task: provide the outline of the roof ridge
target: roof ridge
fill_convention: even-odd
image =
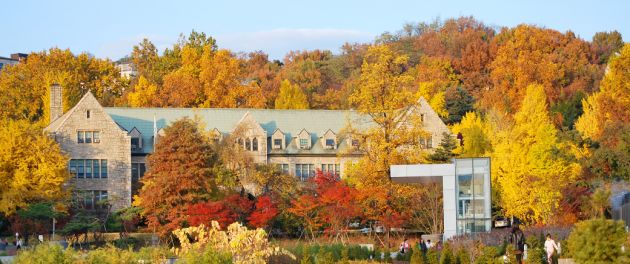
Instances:
[[[195,108],[173,107],[131,107],[115,106],[113,107],[102,107],[105,109],[137,110],[187,110],[191,111],[198,110],[217,110],[240,111],[276,111],[280,112],[303,111],[305,112],[310,111],[317,111],[340,112],[358,112],[353,109],[279,109],[257,108]]]

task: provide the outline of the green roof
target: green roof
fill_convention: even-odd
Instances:
[[[197,116],[203,121],[208,130],[218,129],[222,134],[230,134],[238,122],[249,112],[252,118],[267,132],[267,136],[271,136],[276,129],[280,129],[289,140],[297,135],[302,129],[306,129],[311,135],[313,144],[317,143],[318,139],[329,129],[336,133],[343,129],[350,122],[355,126],[361,127],[369,125],[369,121],[353,110],[286,110],[264,109],[249,109],[233,108],[229,109],[207,108],[138,108],[116,107],[104,107],[106,113],[125,130],[130,131],[135,127],[143,136],[144,145],[143,152],[150,154],[153,150],[153,123],[155,118],[158,129],[164,128],[174,121],[187,117],[192,119]]]

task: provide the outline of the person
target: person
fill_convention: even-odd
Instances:
[[[427,245],[421,237],[418,244],[419,251],[420,250],[424,256],[425,254],[426,256],[427,250],[428,250]]]
[[[519,223],[515,223],[513,227],[510,236],[510,242],[514,248],[514,252],[516,259],[517,264],[522,264],[523,252],[524,254],[525,240],[524,235],[522,231],[519,227]]]
[[[19,238],[16,242],[16,247],[18,250],[22,248],[23,243],[22,238]]]
[[[430,239],[428,240],[427,241],[427,245],[426,243],[427,249],[431,249],[433,245]]]
[[[555,241],[552,239],[550,234],[547,234],[546,236],[546,240],[544,244],[544,248],[546,252],[547,256],[547,261],[549,264],[553,264],[553,258],[555,253],[559,251],[559,248]]]
[[[6,250],[6,249],[8,245],[8,243],[6,239],[4,238],[3,237],[0,241],[0,251],[2,251]]]
[[[404,254],[408,253],[410,249],[410,245],[407,238],[405,238],[403,242],[400,245],[400,253]]]

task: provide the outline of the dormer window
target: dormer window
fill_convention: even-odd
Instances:
[[[300,149],[310,149],[311,147],[311,136],[309,132],[304,129],[298,134],[298,138],[297,142],[299,146]]]
[[[143,144],[142,135],[138,129],[134,127],[129,133],[130,138],[131,136],[130,142],[131,152],[139,152],[142,150],[143,146]]]
[[[327,149],[336,149],[337,143],[336,138],[336,134],[331,130],[327,130],[324,134],[321,141],[324,148]]]
[[[351,142],[352,147],[358,148],[359,146],[359,140],[355,139],[352,139]]]
[[[308,139],[306,139],[302,138],[301,140],[300,138],[299,144],[301,149],[307,149],[309,148],[309,144]]]
[[[279,129],[276,129],[272,135],[271,137],[272,149],[277,150],[283,149],[285,145],[284,139],[285,141],[285,136],[283,132]]]
[[[282,139],[274,139],[273,142],[273,149],[282,149]]]

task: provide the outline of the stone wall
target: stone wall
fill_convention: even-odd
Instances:
[[[131,161],[130,138],[125,130],[121,129],[103,110],[101,106],[91,93],[87,93],[77,105],[62,117],[63,123],[53,131],[55,138],[60,144],[63,151],[73,159],[107,159],[108,178],[102,179],[72,179],[76,190],[107,190],[109,199],[113,204],[114,210],[129,206],[131,202]],[[100,131],[100,143],[78,143],[77,132],[82,131]],[[89,119],[87,113],[89,110]]]

